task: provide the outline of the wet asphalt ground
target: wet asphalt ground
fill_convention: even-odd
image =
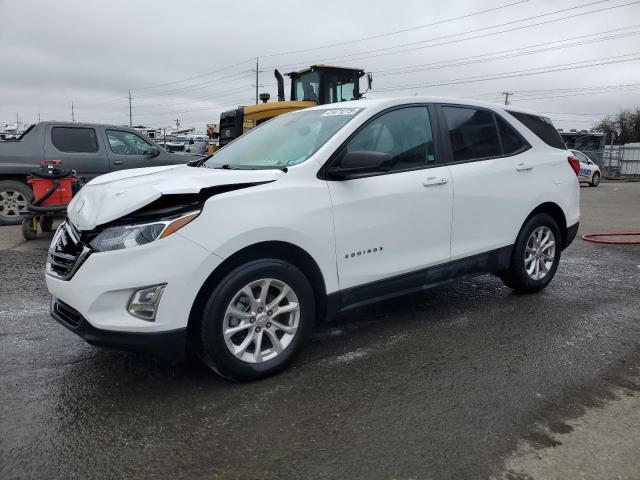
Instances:
[[[565,460],[575,453],[603,460],[611,475],[597,478],[640,478],[640,427],[636,407],[640,389],[640,247],[605,247],[577,240],[564,253],[556,278],[543,293],[528,296],[514,295],[493,276],[485,276],[355,310],[319,327],[309,346],[290,369],[277,377],[250,384],[230,384],[197,364],[172,365],[148,356],[94,349],[49,318],[43,270],[48,239],[22,244],[17,227],[1,227],[0,238],[0,478],[173,478],[273,479],[294,478],[415,479],[552,478],[530,466],[544,457],[563,478],[584,478]],[[597,188],[582,187],[582,232],[640,229],[640,184],[603,184]],[[625,439],[626,452],[607,465],[606,448],[616,449],[612,434]],[[524,447],[533,457],[529,464],[504,463]],[[574,427],[582,418],[586,426],[580,441],[573,441]],[[546,454],[565,448],[556,460]]]

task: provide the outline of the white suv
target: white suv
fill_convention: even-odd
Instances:
[[[46,276],[53,317],[90,343],[151,352],[173,360],[181,359],[189,347],[210,367],[228,379],[243,380],[265,377],[283,369],[301,349],[315,322],[339,311],[437,285],[449,280],[491,273],[499,275],[507,286],[521,292],[536,292],[548,285],[556,271],[562,250],[575,238],[579,219],[578,165],[549,120],[534,113],[469,101],[414,97],[402,99],[368,100],[321,106],[279,116],[244,135],[201,163],[121,171],[98,177],[86,185],[69,205],[67,221],[59,228],[50,247]]]

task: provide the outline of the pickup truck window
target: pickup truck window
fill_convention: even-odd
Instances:
[[[144,155],[149,149],[151,145],[135,134],[131,132],[119,130],[106,130],[109,145],[113,153],[121,155]]]
[[[96,133],[93,128],[73,127],[53,127],[51,131],[51,140],[56,149],[62,152],[77,153],[94,153],[98,152],[98,146]]]

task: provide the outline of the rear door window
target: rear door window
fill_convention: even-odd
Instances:
[[[95,129],[91,128],[67,127],[53,127],[51,131],[51,141],[55,148],[62,152],[75,153],[94,153],[98,152],[98,144]]]
[[[509,111],[509,113],[522,123],[547,145],[564,150],[567,148],[560,135],[549,118],[513,111]]]
[[[502,150],[494,117],[491,111],[469,107],[443,106],[442,110],[445,118],[453,155],[453,160],[457,162],[496,157],[502,155]]]

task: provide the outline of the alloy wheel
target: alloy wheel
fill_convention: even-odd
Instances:
[[[14,190],[8,189],[0,191],[0,216],[3,217],[13,219],[19,216],[26,211],[27,204],[28,202],[26,197],[21,192]]]
[[[298,298],[292,288],[284,282],[273,278],[267,278],[254,281],[245,286],[234,295],[225,312],[223,322],[223,333],[226,346],[235,357],[247,363],[260,363],[273,359],[283,352],[295,337],[300,319],[300,307]]]
[[[552,267],[555,260],[555,254],[556,250],[555,241],[555,237],[551,229],[546,226],[540,226],[533,231],[527,241],[524,258],[525,270],[530,277],[535,280],[541,280],[546,277]]]

